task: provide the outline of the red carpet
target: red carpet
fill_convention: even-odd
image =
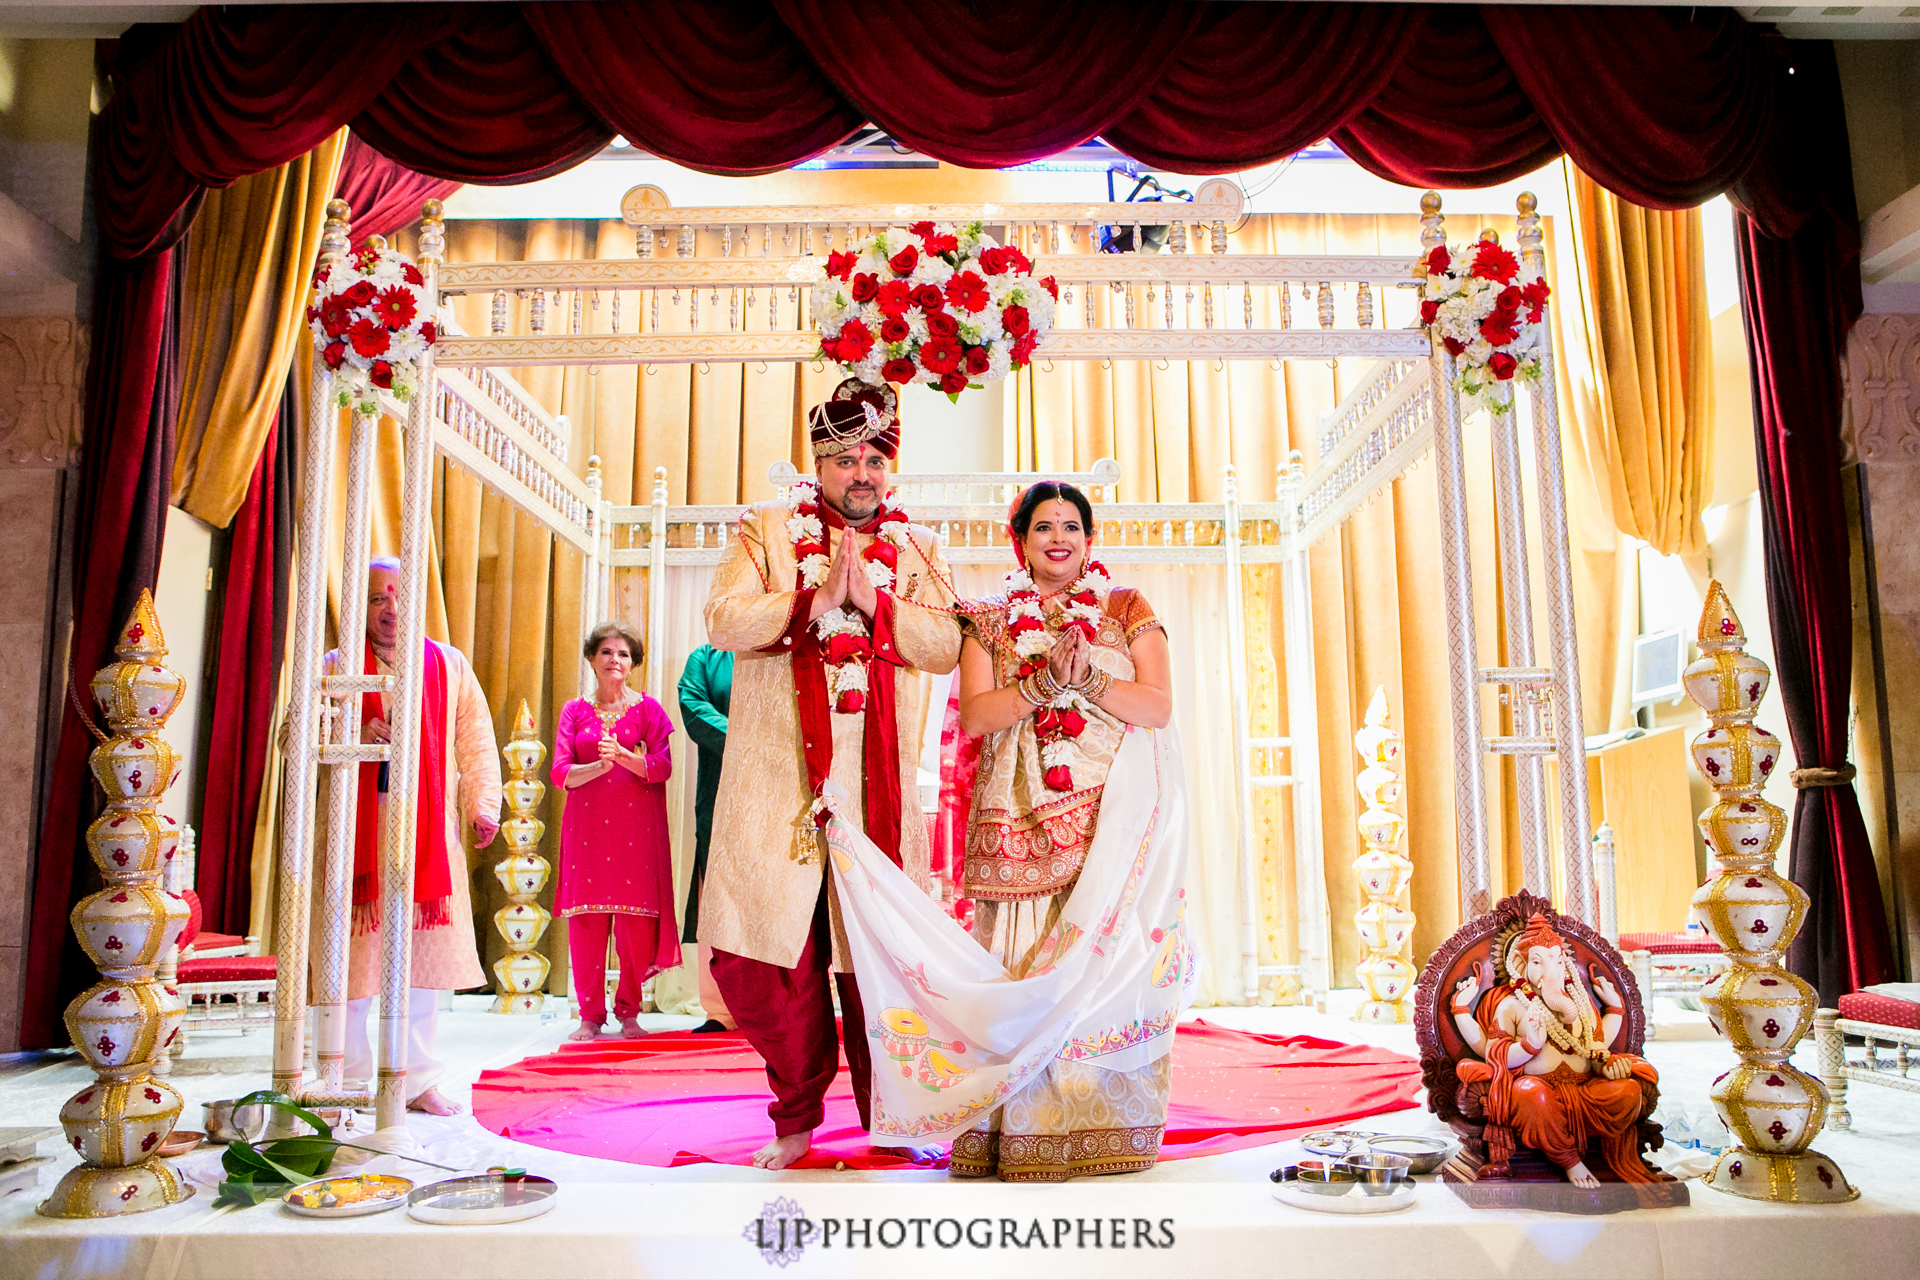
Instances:
[[[761,1058],[736,1034],[660,1033],[635,1042],[603,1038],[482,1074],[473,1091],[474,1114],[483,1126],[508,1138],[558,1151],[653,1166],[674,1166],[705,1161],[744,1165],[772,1133],[765,1109],[771,1098]],[[1175,1048],[1172,1096],[1162,1159],[1212,1155],[1281,1140],[1291,1134],[1414,1105],[1420,1082],[1418,1063],[1392,1051],[1304,1036],[1264,1036],[1215,1027],[1201,1021],[1180,1024]],[[874,1154],[857,1119],[843,1061],[810,1155],[796,1167],[833,1167],[837,1160],[862,1169],[908,1167],[905,1159]]]

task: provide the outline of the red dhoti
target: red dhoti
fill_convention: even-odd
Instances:
[[[711,959],[711,974],[741,1032],[766,1061],[768,1081],[775,1096],[768,1109],[778,1138],[817,1129],[824,1119],[824,1097],[837,1071],[841,1035],[861,1126],[870,1128],[869,1095],[871,1061],[858,989],[851,973],[830,974],[832,950],[826,893],[830,890],[824,878],[807,939],[794,967],[788,969],[714,948]],[[844,1032],[837,1035],[829,976],[839,995]]]

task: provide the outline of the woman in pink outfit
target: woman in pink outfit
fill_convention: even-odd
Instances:
[[[647,1034],[637,1025],[642,985],[649,976],[680,964],[679,930],[675,921],[665,785],[673,769],[668,742],[674,728],[659,702],[626,686],[627,675],[645,654],[641,638],[623,622],[608,622],[594,628],[583,649],[599,681],[595,697],[571,699],[560,711],[551,780],[568,793],[562,820],[560,869],[555,898],[555,913],[568,919],[570,959],[581,1024],[568,1038],[582,1042],[597,1038],[606,1019],[605,968],[608,939],[611,931],[621,968],[614,1010],[626,1038]]]

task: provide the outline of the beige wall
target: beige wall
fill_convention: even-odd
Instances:
[[[87,343],[88,278],[84,215],[86,146],[93,93],[92,40],[0,40],[0,578],[8,587],[0,597],[0,793],[0,1028],[0,1052],[16,1049],[32,863],[45,780],[40,771],[51,749],[44,726],[59,706],[66,636],[54,622],[67,616],[58,568],[66,533]]]

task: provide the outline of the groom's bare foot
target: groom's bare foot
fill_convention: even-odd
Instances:
[[[460,1105],[445,1097],[435,1087],[430,1087],[408,1102],[408,1110],[439,1116],[449,1116],[461,1114],[464,1109]]]
[[[898,1156],[908,1159],[916,1165],[938,1165],[944,1163],[948,1157],[947,1149],[939,1146],[904,1146],[872,1147],[873,1151],[878,1154]]]
[[[809,1151],[812,1131],[775,1138],[753,1156],[753,1166],[770,1170],[784,1169],[806,1155]]]

